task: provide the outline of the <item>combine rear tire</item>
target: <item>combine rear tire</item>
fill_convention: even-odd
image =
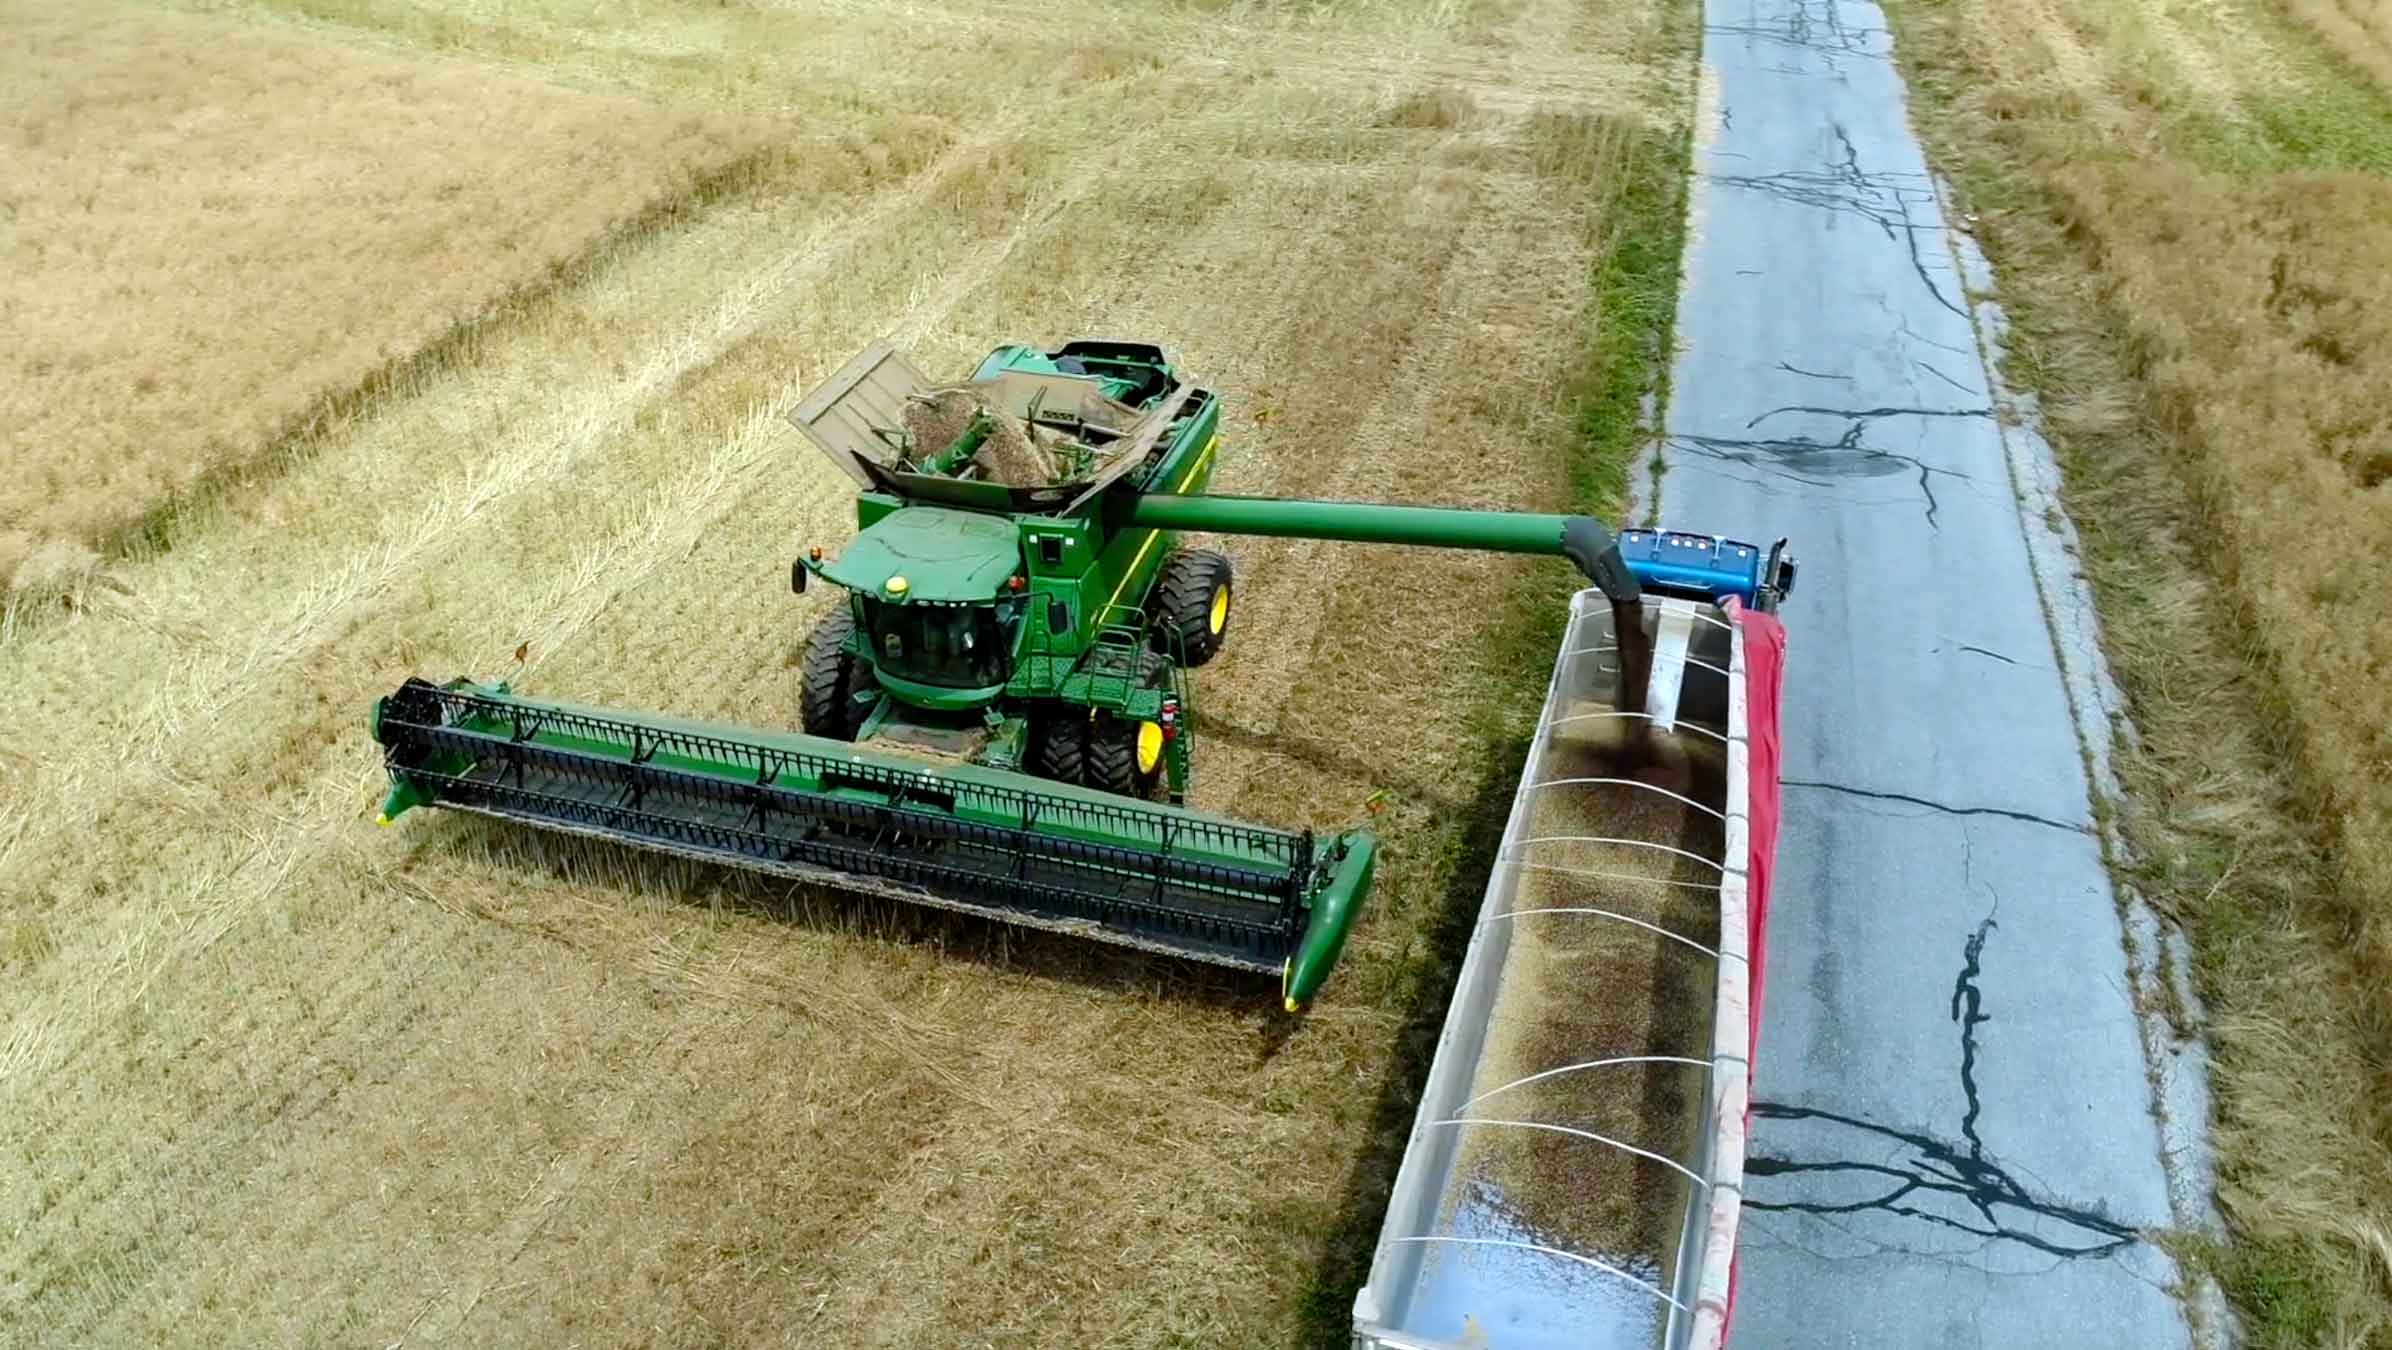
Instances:
[[[1233,585],[1231,561],[1219,553],[1200,550],[1175,551],[1160,569],[1149,605],[1156,649],[1188,669],[1206,664],[1219,651],[1226,634],[1232,603]]]
[[[807,734],[844,741],[854,741],[869,711],[855,696],[871,686],[872,675],[846,645],[855,628],[852,612],[842,606],[829,612],[810,635],[802,660],[800,696],[802,724]]]

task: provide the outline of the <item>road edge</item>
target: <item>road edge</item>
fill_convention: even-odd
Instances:
[[[2193,960],[2189,941],[2131,881],[2132,848],[2119,826],[2118,806],[2127,794],[2113,767],[2112,746],[2135,743],[2138,733],[2102,646],[2102,626],[2091,583],[2077,562],[2082,555],[2078,532],[2061,499],[2062,477],[2055,451],[2043,432],[2038,396],[2013,386],[2004,373],[2009,317],[1995,298],[1995,270],[1966,225],[1974,219],[1962,210],[1944,175],[1930,166],[1930,174],[1977,343],[2019,514],[2020,528],[2081,749],[2098,838],[2122,924],[2126,960],[2174,1232],[2219,1241],[2228,1235],[2216,1202],[2217,1160],[2207,1131],[2212,1109],[2207,1013],[2189,974]],[[2234,1350],[2244,1339],[2218,1280],[2205,1265],[2178,1256],[2176,1293],[2186,1312],[2189,1332],[2198,1350]]]

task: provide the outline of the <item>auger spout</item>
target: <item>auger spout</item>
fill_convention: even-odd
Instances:
[[[1652,658],[1651,639],[1642,622],[1642,585],[1620,549],[1616,535],[1601,522],[1584,515],[1491,511],[1384,504],[1219,495],[1146,493],[1133,500],[1127,522],[1135,527],[1416,546],[1566,557],[1604,594],[1613,608],[1620,647],[1620,677],[1615,707],[1642,710],[1646,702]]]

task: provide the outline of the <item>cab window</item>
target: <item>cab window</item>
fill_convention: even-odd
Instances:
[[[921,683],[958,688],[982,688],[1003,683],[1011,676],[1010,623],[993,605],[894,604],[871,598],[862,600],[864,626],[876,666],[894,676]]]

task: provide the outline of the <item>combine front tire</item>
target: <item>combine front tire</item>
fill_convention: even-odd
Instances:
[[[1101,711],[1087,729],[1086,784],[1096,789],[1141,799],[1151,797],[1163,771],[1164,742],[1160,725]]]
[[[1150,607],[1156,649],[1188,669],[1204,665],[1218,652],[1224,639],[1232,605],[1233,581],[1230,560],[1217,552],[1184,549],[1169,556],[1158,574]]]
[[[1077,785],[1083,782],[1086,768],[1090,722],[1084,709],[1070,705],[1059,705],[1050,710],[1033,715],[1030,767],[1038,776],[1054,781]]]
[[[830,611],[811,633],[802,659],[800,697],[802,724],[810,735],[852,742],[870,710],[855,696],[871,686],[871,674],[862,661],[846,648],[855,626],[852,612],[843,607]]]

